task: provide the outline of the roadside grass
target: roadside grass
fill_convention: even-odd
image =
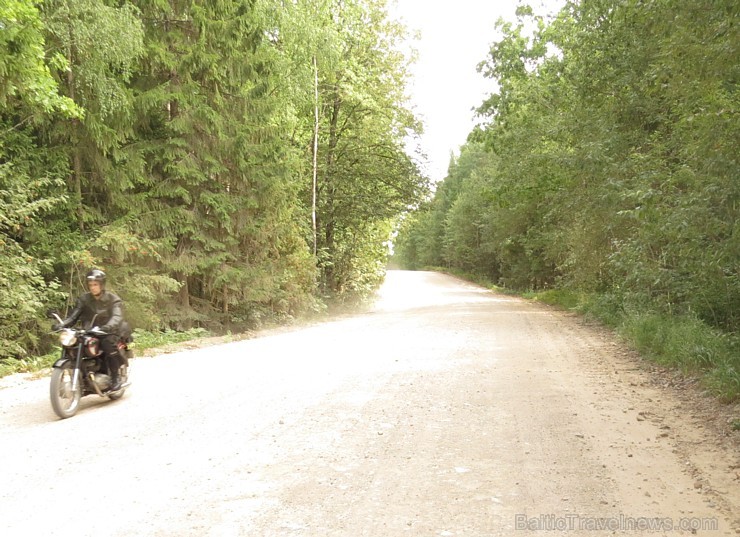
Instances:
[[[39,371],[52,366],[54,362],[59,356],[59,351],[39,356],[30,356],[23,359],[7,358],[0,361],[0,378],[17,373],[31,373]]]
[[[713,329],[698,319],[690,317],[676,317],[663,314],[648,313],[630,315],[625,320],[620,330],[637,349],[661,365],[678,368],[684,373],[701,376],[706,387],[723,402],[732,402],[740,399],[740,343],[737,338]]]
[[[593,295],[563,290],[548,290],[542,292],[524,293],[524,297],[580,313],[613,329],[629,344],[647,358],[663,366],[679,370],[684,374],[700,377],[706,389],[724,403],[740,401],[740,338],[736,335],[725,333],[711,327],[696,317],[671,315],[646,311],[625,311],[618,298],[607,295]]]
[[[134,341],[133,345],[135,350],[140,351],[172,344],[208,337],[212,335],[209,331],[203,328],[193,328],[186,331],[176,331],[172,330],[158,331],[154,331],[134,330]]]
[[[173,330],[159,331],[153,331],[135,330],[133,348],[136,355],[149,349],[160,347],[170,344],[174,344],[208,337],[212,334],[202,328],[196,328],[186,331],[178,332]],[[47,354],[38,356],[31,356],[21,359],[10,358],[0,361],[0,377],[6,376],[17,373],[34,373],[51,367],[60,355],[60,348],[56,347],[53,351]]]
[[[564,290],[551,289],[549,290],[538,292],[526,292],[521,295],[525,298],[531,299],[548,304],[571,310],[577,309],[580,304],[582,303],[584,298],[582,294]]]

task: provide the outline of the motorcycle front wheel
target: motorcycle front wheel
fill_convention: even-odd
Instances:
[[[75,371],[68,363],[66,366],[54,368],[52,372],[50,387],[50,394],[51,404],[54,411],[60,418],[64,419],[74,416],[78,409],[82,393],[82,383],[78,375],[76,390],[72,388],[73,382],[73,378]]]

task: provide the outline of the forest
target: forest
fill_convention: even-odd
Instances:
[[[506,289],[525,291],[595,316],[664,363],[703,373],[710,388],[726,400],[740,399],[740,202],[738,88],[740,77],[739,4],[731,0],[585,0],[569,3],[555,16],[545,19],[522,5],[514,22],[498,21],[499,35],[479,65],[479,73],[491,81],[491,93],[476,111],[479,122],[449,166],[448,175],[421,207],[404,218],[395,246],[395,260],[407,268],[439,267],[469,275]]]
[[[17,360],[45,351],[49,344],[47,310],[65,311],[84,289],[84,274],[94,266],[108,273],[109,288],[124,299],[128,319],[136,329],[186,331],[196,326],[217,333],[241,331],[325,308],[331,302],[351,302],[366,296],[383,280],[389,241],[397,216],[426,197],[430,189],[417,161],[406,153],[406,141],[421,131],[406,97],[408,54],[402,52],[408,30],[390,19],[381,0],[5,0],[0,5],[0,359]]]
[[[84,288],[84,273],[93,266],[107,271],[111,289],[123,298],[131,325],[147,331],[203,329],[216,333],[245,330],[369,296],[382,280],[392,241],[395,262],[408,269],[442,268],[593,315],[663,363],[703,373],[710,389],[726,400],[740,399],[740,177],[738,166],[739,5],[734,0],[569,0],[558,13],[544,18],[522,2],[513,21],[501,21],[492,29],[490,52],[482,51],[479,71],[492,90],[476,111],[478,124],[450,163],[446,179],[432,186],[407,141],[423,131],[406,94],[409,75],[408,30],[388,16],[386,0],[4,0],[0,5],[0,360],[21,360],[50,349],[48,309],[64,311]]]

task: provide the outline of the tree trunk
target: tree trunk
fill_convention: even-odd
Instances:
[[[318,72],[316,56],[314,55],[313,59],[314,73],[314,95],[315,99],[314,108],[314,116],[315,121],[314,128],[313,153],[313,171],[312,194],[312,218],[313,240],[313,254],[315,258],[317,254],[317,216],[316,212],[317,202],[317,187],[318,165],[318,146],[319,124],[319,99],[318,76]]]
[[[190,303],[189,298],[190,294],[189,290],[188,279],[186,275],[181,273],[177,275],[178,279],[182,285],[181,286],[178,293],[178,297],[180,306],[184,309],[190,309]]]
[[[192,319],[188,316],[187,316],[190,309],[190,288],[187,275],[183,273],[176,273],[175,277],[181,284],[178,294],[178,299],[180,310],[184,314],[182,318],[179,319],[177,328],[182,331],[186,331],[192,328]]]
[[[73,151],[73,180],[77,206],[77,211],[78,225],[81,232],[85,232],[84,217],[84,213],[82,193],[82,166],[80,152],[76,146]],[[75,118],[73,127],[73,131],[76,132],[79,130],[79,122]]]
[[[79,141],[80,121],[73,118],[71,128],[72,148],[72,183],[76,198],[76,208],[79,228],[81,232],[85,232],[83,203],[82,194],[82,161],[79,146]],[[69,98],[76,103],[75,78],[72,67],[74,58],[73,48],[71,46],[68,52],[68,61],[69,67],[67,71],[67,82]]]
[[[323,268],[325,286],[330,289],[334,290],[335,286],[333,264],[332,260],[335,256],[334,247],[335,228],[334,205],[334,200],[335,188],[333,184],[334,177],[332,168],[334,163],[335,152],[338,142],[339,135],[338,128],[338,121],[341,109],[342,102],[339,92],[339,88],[335,86],[329,126],[329,137],[327,150],[325,178],[327,186],[325,198],[325,206],[323,218],[325,223],[324,230],[324,247],[326,250],[329,261]]]

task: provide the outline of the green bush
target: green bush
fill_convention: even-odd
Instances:
[[[722,400],[726,402],[732,402],[740,398],[740,357],[736,351],[734,356],[722,362],[715,368],[707,374],[706,379],[709,389]],[[740,421],[736,422],[740,425]],[[736,430],[740,430],[739,426]]]
[[[134,347],[139,351],[157,347],[164,345],[183,342],[208,336],[209,332],[202,328],[193,328],[186,331],[176,331],[172,330],[156,331],[135,330],[133,335],[134,339]]]
[[[540,302],[561,307],[565,309],[572,310],[579,308],[584,303],[584,294],[568,290],[554,289],[544,291],[535,293],[530,293],[523,295],[527,298],[531,298]]]
[[[688,372],[695,372],[715,364],[722,352],[723,339],[713,332],[700,321],[689,318],[679,318],[658,314],[640,314],[626,318],[621,331],[636,345],[637,349],[652,356],[661,364],[677,366]]]
[[[586,300],[580,305],[579,310],[588,317],[596,319],[605,325],[611,328],[616,328],[620,326],[624,319],[625,314],[622,302],[617,296],[610,294],[596,294],[592,295],[588,295]]]
[[[692,317],[680,317],[650,313],[627,316],[619,331],[642,353],[662,365],[679,368],[686,373],[703,375],[707,387],[723,401],[732,401],[740,398],[740,359],[737,340],[731,336],[710,327],[702,321]]]
[[[40,356],[29,356],[23,359],[7,358],[0,362],[0,377],[18,373],[29,373],[41,370],[52,366],[55,361],[59,358],[59,350]]]

